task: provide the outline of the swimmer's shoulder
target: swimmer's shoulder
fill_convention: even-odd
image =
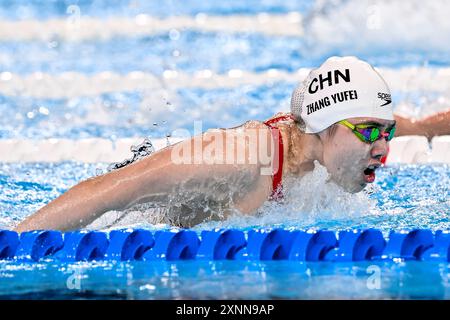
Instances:
[[[252,129],[267,128],[266,122],[272,119],[284,117],[286,117],[286,119],[281,120],[276,124],[280,123],[287,124],[293,124],[294,120],[290,118],[290,113],[280,112],[278,112],[278,113],[271,117],[265,120],[249,120],[237,126],[228,128],[221,128],[218,130],[239,129]]]
[[[253,120],[249,120],[245,122],[236,126],[227,128],[220,128],[217,130],[231,130],[248,129],[252,129],[263,128],[267,126],[263,124],[263,121]]]

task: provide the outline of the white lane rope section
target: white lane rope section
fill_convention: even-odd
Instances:
[[[174,30],[191,30],[203,32],[260,33],[272,36],[303,36],[302,15],[296,11],[285,14],[270,14],[262,13],[255,15],[243,15],[213,16],[200,13],[194,16],[175,16],[164,18],[159,18],[144,14],[140,14],[133,18],[115,17],[101,19],[81,16],[77,18],[72,17],[43,20],[0,20],[0,41],[50,41],[56,39],[68,41],[105,40],[118,36],[144,36],[157,34]]]
[[[119,162],[132,156],[131,146],[141,144],[145,138],[126,138],[118,139],[114,141],[101,138],[90,138],[74,140],[70,139],[53,139],[34,140],[26,139],[0,139],[0,162],[55,162],[72,160],[89,163],[104,162]],[[158,150],[183,140],[182,138],[158,138],[151,140],[153,147]]]
[[[0,139],[0,162],[44,162],[75,161],[90,163],[107,162],[105,163],[119,162],[131,157],[130,146],[141,144],[144,138],[126,138],[118,139],[113,142],[110,140],[99,138],[80,139],[76,140],[64,139],[48,139],[40,140],[18,139]],[[432,139],[430,144],[424,136],[405,136],[394,138],[390,144],[390,151],[387,163],[445,163],[450,164],[450,136],[437,136]],[[171,138],[163,138],[151,139],[154,149],[158,150],[183,140],[183,138],[169,137]]]
[[[284,81],[295,84],[304,80],[310,70],[305,67],[294,72],[288,72],[276,69],[272,69],[259,73],[250,72],[238,69],[232,69],[223,74],[217,74],[210,70],[200,70],[194,73],[190,74],[175,70],[165,70],[162,75],[157,75],[136,71],[125,74],[120,74],[112,72],[103,72],[91,75],[75,72],[69,72],[58,74],[51,74],[38,72],[25,75],[19,75],[6,71],[0,72],[0,94],[7,96],[24,96],[36,98],[51,99],[70,98],[82,96],[93,96],[111,92],[122,92],[143,91],[155,89],[200,88],[208,89],[221,88],[233,88],[245,85],[261,85]],[[403,67],[398,69],[382,68],[378,69],[394,92],[429,92],[447,94],[450,90],[450,68]]]

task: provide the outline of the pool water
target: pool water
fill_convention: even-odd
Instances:
[[[5,262],[0,263],[2,279],[0,286],[2,299],[80,299],[84,298],[107,299],[449,299],[449,264],[413,261],[400,263],[313,263],[278,261],[257,262],[223,261],[200,262],[196,261],[168,262],[147,262],[85,263],[69,264],[47,261],[25,265]]]
[[[286,196],[289,200],[284,206],[267,202],[267,206],[262,208],[257,216],[234,216],[224,222],[207,222],[196,226],[194,230],[211,229],[217,227],[233,227],[245,230],[254,227],[292,227],[304,229],[314,228],[318,229],[377,228],[384,232],[394,229],[428,228],[434,230],[445,230],[450,228],[450,166],[443,164],[421,165],[393,165],[377,170],[376,182],[360,194],[348,194],[332,183],[325,183],[324,168],[318,168],[303,180],[290,187],[292,198],[288,188]],[[0,227],[7,230],[41,207],[63,193],[76,183],[105,171],[106,163],[92,164],[69,162],[60,163],[0,163],[0,185],[3,191],[0,195],[0,210],[1,214]],[[116,225],[115,228],[123,227],[170,228],[163,225],[156,227],[148,222],[137,219],[132,224]],[[105,229],[107,220],[104,225],[97,223],[96,228]],[[314,184],[321,185],[321,190],[314,189]],[[309,185],[310,193],[305,192],[305,185]],[[298,188],[304,191],[300,193],[295,192]]]
[[[36,263],[7,261],[0,261],[0,298],[69,299],[89,298],[112,299],[170,299],[175,298],[212,299],[328,299],[343,298],[450,299],[449,272],[449,263],[413,261],[331,262],[310,263],[295,261],[163,261],[131,262],[109,261],[68,263],[50,259]],[[379,170],[376,182],[369,192],[357,195],[347,194],[331,186],[325,186],[326,192],[333,192],[333,208],[327,213],[325,208],[294,212],[291,207],[266,208],[258,217],[233,217],[223,222],[208,222],[192,228],[197,231],[219,227],[235,228],[246,231],[256,228],[323,229],[335,230],[377,228],[387,235],[390,230],[425,228],[436,230],[448,230],[450,222],[450,167],[446,165],[393,165]],[[0,200],[0,210],[3,214],[1,228],[9,228],[80,180],[96,174],[106,164],[67,163],[4,164],[0,165],[0,185],[3,190]],[[171,229],[169,225],[160,224],[156,225],[137,219],[132,223],[114,228],[133,227],[146,228],[152,231]],[[323,195],[316,192],[314,206],[324,201]],[[321,178],[319,172],[310,177],[319,184]],[[102,229],[101,222],[96,227]]]
[[[141,1],[132,0],[104,1],[33,1],[18,0],[0,2],[1,31],[0,36],[0,139],[24,140],[103,138],[113,140],[130,137],[160,138],[172,135],[181,129],[193,132],[193,121],[202,120],[203,130],[219,127],[234,127],[250,119],[263,120],[280,111],[288,111],[291,92],[309,68],[317,66],[331,55],[356,55],[377,67],[390,84],[396,111],[412,117],[419,117],[449,108],[448,74],[450,29],[448,22],[449,3],[445,1],[378,1],[241,1]],[[335,262],[310,263],[287,261],[170,261],[134,262],[107,261],[70,263],[50,259],[33,263],[0,260],[0,299],[57,299],[181,299],[321,299],[325,298],[410,299],[450,299],[449,263],[411,261]],[[324,229],[337,230],[363,228],[379,228],[386,237],[390,230],[425,228],[433,230],[448,230],[450,226],[450,166],[443,164],[392,164],[377,171],[376,182],[361,193],[349,195],[327,180],[327,172],[319,166],[301,181],[287,181],[285,204],[265,204],[255,216],[232,216],[228,220],[206,222],[194,227],[194,231],[223,227],[247,231],[255,228]],[[110,163],[46,162],[22,162],[8,163],[0,161],[0,229],[9,229],[80,181],[105,172]],[[163,27],[163,22],[142,34],[134,30],[116,31],[114,20],[140,23],[150,18],[167,19],[189,19],[201,25],[206,16],[216,17],[222,26],[216,30],[178,26]],[[164,230],[171,227],[158,220],[147,220],[142,212],[130,212],[122,223],[110,225],[115,213],[108,213],[87,228],[105,230],[128,227]],[[261,32],[231,29],[238,18],[247,17],[257,24],[286,14],[298,24],[290,24],[275,34],[267,27]],[[110,27],[79,29],[86,21],[108,22]],[[299,23],[301,32],[291,32]],[[59,22],[60,30],[51,26]]]

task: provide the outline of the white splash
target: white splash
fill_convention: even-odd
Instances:
[[[90,230],[97,230],[108,231],[116,229],[120,229],[131,228],[135,229],[137,228],[154,229],[156,230],[170,228],[170,224],[166,221],[164,221],[165,215],[162,208],[143,208],[141,209],[119,211],[111,211],[107,212],[95,220],[84,229]]]
[[[329,179],[329,175],[325,167],[315,161],[315,168],[300,179],[291,177],[284,180],[284,200],[279,203],[267,201],[258,211],[255,216],[251,216],[239,214],[235,214],[225,221],[221,222],[210,222],[202,224],[195,228],[204,229],[220,227],[231,227],[270,226],[279,224],[290,225],[309,224],[325,220],[333,220],[346,219],[364,216],[370,214],[376,214],[376,204],[375,200],[369,198],[368,194],[378,187],[371,185],[362,192],[352,194],[345,191]]]

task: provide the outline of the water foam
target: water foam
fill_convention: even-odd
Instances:
[[[299,227],[311,225],[321,221],[357,218],[371,214],[376,214],[376,202],[369,198],[369,193],[374,191],[377,187],[372,185],[368,187],[362,192],[354,194],[350,194],[331,181],[326,168],[315,161],[315,168],[300,179],[292,177],[287,177],[284,181],[284,199],[281,203],[267,201],[257,212],[254,216],[235,214],[225,221],[221,222],[210,222],[199,225],[200,229],[215,227],[235,227],[242,228],[254,226],[274,226],[278,225]]]

